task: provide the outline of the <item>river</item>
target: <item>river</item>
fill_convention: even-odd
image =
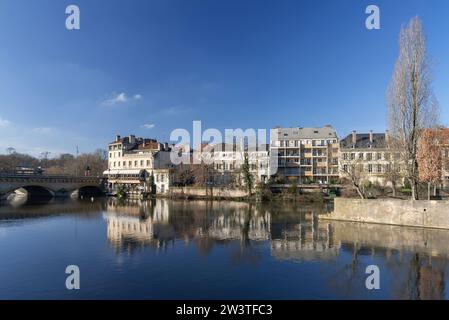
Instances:
[[[325,205],[301,205],[279,204],[257,205],[240,202],[220,201],[187,201],[163,199],[140,201],[99,198],[97,199],[52,201],[38,204],[20,203],[15,205],[5,204],[0,207],[0,299],[447,299],[445,285],[448,279],[449,231],[318,220],[317,215],[332,210]],[[65,272],[68,265],[76,265],[80,272],[80,290],[67,290],[65,283],[68,276]],[[372,264],[379,268],[380,289],[368,290],[365,283],[368,276],[365,269]]]

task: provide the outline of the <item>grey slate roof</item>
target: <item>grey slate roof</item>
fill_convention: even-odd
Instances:
[[[350,148],[361,149],[369,149],[370,147],[374,149],[377,148],[379,149],[387,147],[385,139],[385,133],[373,133],[373,142],[371,143],[369,138],[370,134],[368,133],[361,133],[363,134],[356,133],[356,144],[354,145],[352,141],[352,134],[347,135],[345,138],[340,141],[340,147],[348,149]]]
[[[336,131],[332,126],[328,125],[323,127],[307,127],[285,128],[272,128],[270,134],[272,139],[275,138],[277,133],[277,138],[281,140],[284,139],[336,139],[337,135]]]

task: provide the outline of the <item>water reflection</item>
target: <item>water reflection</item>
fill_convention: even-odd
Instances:
[[[376,259],[382,258],[388,271],[392,273],[391,281],[392,297],[399,299],[443,299],[445,295],[445,272],[449,255],[449,232],[445,230],[436,230],[367,224],[318,220],[317,215],[327,210],[323,207],[292,207],[260,206],[237,202],[175,201],[161,199],[145,202],[134,200],[119,202],[115,199],[109,199],[104,216],[106,220],[108,240],[117,250],[122,249],[132,252],[136,247],[149,246],[156,248],[169,248],[176,245],[176,239],[181,240],[186,244],[193,243],[204,254],[211,252],[214,245],[221,245],[232,242],[238,242],[241,249],[230,256],[235,261],[250,261],[257,264],[260,260],[260,252],[254,251],[253,247],[268,243],[271,257],[278,261],[305,262],[330,262],[336,264],[335,273],[329,281],[330,286],[350,297],[360,289],[360,283],[364,284],[365,276],[366,257],[376,263]],[[343,253],[348,257],[342,263],[339,259]]]
[[[177,201],[166,199],[144,201],[109,198],[92,201],[54,200],[49,204],[27,204],[19,207],[7,206],[0,207],[0,234],[6,234],[4,227],[14,221],[26,226],[28,220],[53,221],[59,217],[81,217],[84,222],[78,229],[94,228],[89,232],[84,232],[83,244],[96,248],[90,251],[78,249],[75,242],[80,240],[65,233],[67,244],[74,240],[73,251],[86,261],[99,259],[91,264],[107,270],[111,259],[120,260],[120,272],[131,278],[135,272],[145,273],[148,268],[169,288],[183,290],[181,282],[189,280],[189,288],[194,287],[208,295],[197,297],[221,297],[234,298],[241,293],[246,298],[384,298],[407,299],[446,299],[449,251],[449,231],[321,220],[317,216],[330,210],[325,206],[254,205],[242,202],[214,201]],[[371,264],[377,264],[381,270],[381,291],[376,294],[365,289],[365,267]],[[13,239],[10,244],[7,237],[3,237],[0,249],[14,257]],[[48,247],[42,253],[51,256],[56,243],[48,238],[44,244]],[[14,259],[6,259],[5,271],[18,269]],[[125,262],[129,260],[137,264],[129,274]],[[228,281],[236,281],[240,283],[238,292],[228,285]],[[69,219],[57,223],[60,228],[66,228],[65,224],[76,223]],[[218,288],[213,293],[207,292],[210,281]],[[265,282],[264,289],[254,294],[254,288]],[[99,235],[105,239],[106,249],[98,240]],[[26,234],[16,233],[17,239],[26,238]],[[113,278],[117,276],[111,269],[108,275]],[[127,292],[132,295],[136,288],[129,288]],[[33,235],[33,243],[42,236]],[[105,256],[91,253],[104,252]],[[44,258],[39,261],[56,261]],[[43,264],[43,272],[49,268]],[[203,281],[208,273],[208,282]],[[224,292],[230,295],[218,296]],[[106,256],[110,251],[112,258]],[[164,270],[173,270],[166,274]],[[12,277],[5,277],[6,282]]]

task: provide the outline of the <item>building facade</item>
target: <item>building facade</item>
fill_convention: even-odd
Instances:
[[[390,138],[388,132],[384,133],[374,133],[371,131],[368,133],[358,133],[355,130],[340,141],[340,154],[339,158],[340,174],[340,179],[347,179],[352,174],[357,175],[357,179],[366,181],[383,186],[391,184],[391,179],[398,179],[401,168],[399,159],[397,155],[393,153],[390,147]],[[393,171],[397,172],[397,178],[391,174]]]
[[[248,158],[249,170],[253,177],[254,183],[266,183],[270,177],[269,168],[269,148],[267,144],[263,144],[253,148],[249,148],[241,143],[239,144],[229,144],[222,143],[213,145],[205,144],[201,145],[201,161],[212,166],[214,178],[214,184],[218,185],[239,184],[243,184],[241,174],[243,165],[246,157]]]
[[[440,162],[441,160],[441,181],[443,188],[448,189],[449,187],[449,128],[437,128],[435,129],[428,129],[425,131],[430,131],[431,133],[432,145],[437,147],[441,155]],[[422,166],[421,165],[418,159],[418,166]],[[418,142],[421,143],[421,140]]]
[[[108,169],[103,173],[108,177],[108,181],[110,192],[114,193],[118,186],[124,186],[128,192],[143,192],[166,193],[169,189],[174,168],[170,160],[171,145],[161,143],[156,140],[152,139],[137,138],[133,135],[122,137],[118,135],[115,140],[108,145]]]
[[[336,131],[332,126],[328,125],[327,126],[315,128],[304,128],[300,127],[292,128],[275,128],[270,130],[270,151],[271,163],[277,162],[277,172],[273,174],[285,182],[304,184],[307,183],[333,183],[337,182],[339,176],[338,167],[338,155],[339,145]]]

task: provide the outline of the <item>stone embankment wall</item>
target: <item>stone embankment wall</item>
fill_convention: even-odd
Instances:
[[[367,200],[342,198],[336,198],[334,201],[334,210],[331,214],[325,215],[321,215],[320,219],[338,220],[395,225],[422,227],[432,228],[449,229],[449,201],[433,200],[429,201],[425,200],[414,201],[410,200],[388,199],[371,199]]]
[[[195,187],[171,187],[169,191],[169,195],[176,197],[181,197],[204,198],[211,197],[226,198],[243,198],[247,196],[246,190],[214,187],[213,188]]]

